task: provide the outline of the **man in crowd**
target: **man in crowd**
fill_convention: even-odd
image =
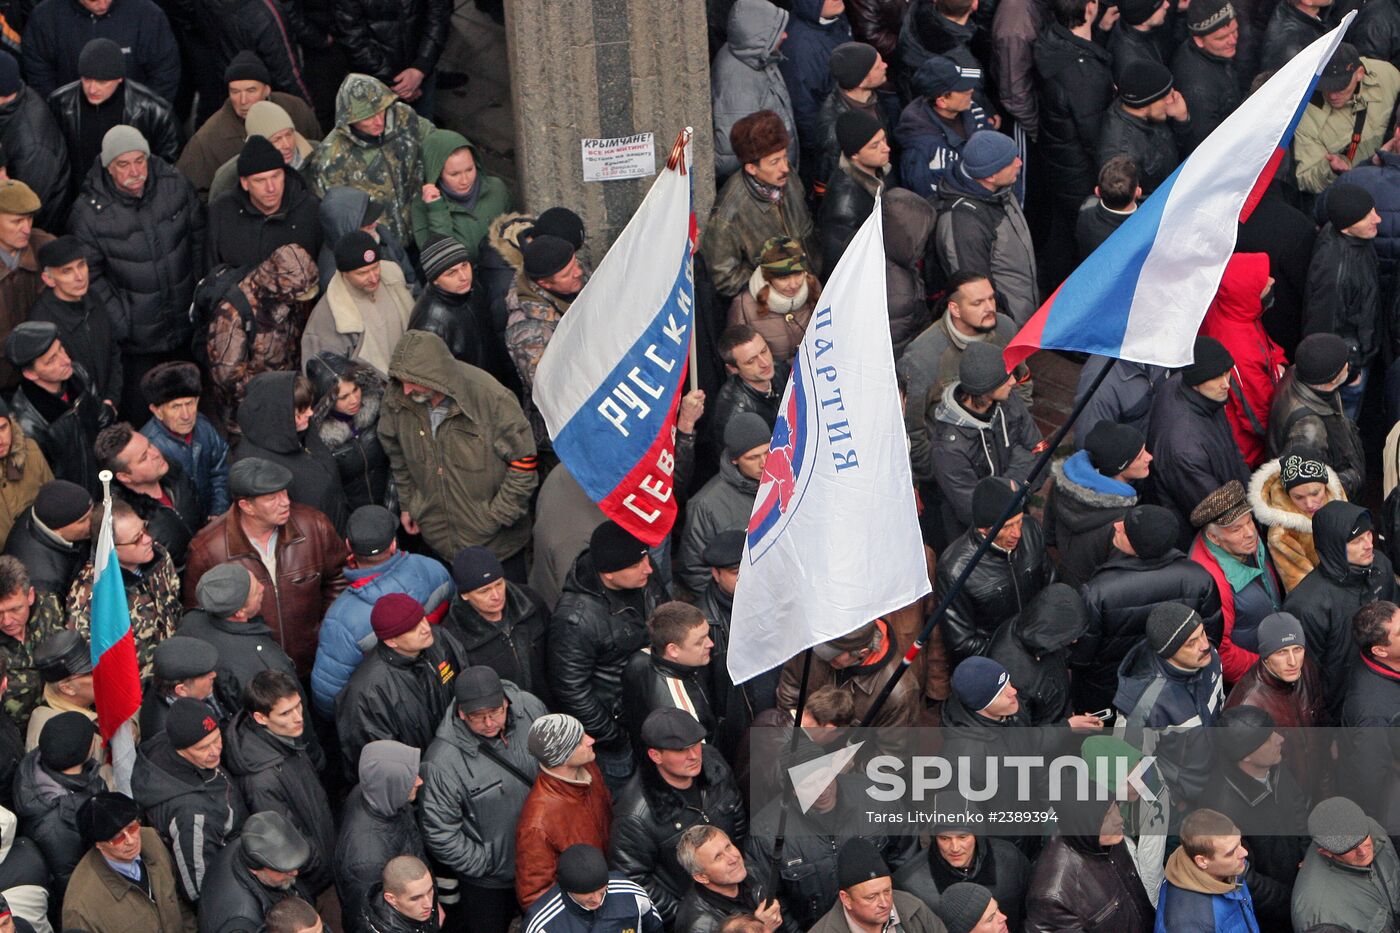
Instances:
[[[210,268],[222,262],[250,269],[269,257],[279,247],[292,242],[301,246],[313,257],[318,255],[321,246],[320,201],[310,190],[300,173],[287,167],[283,154],[264,136],[250,136],[237,157],[238,189],[221,195],[210,203],[206,263]]]
[[[196,589],[205,572],[216,565],[231,561],[244,567],[261,586],[261,616],[303,677],[310,675],[315,653],[315,633],[326,610],[347,584],[342,573],[347,549],[328,519],[316,509],[290,501],[287,491],[293,479],[290,469],[252,456],[235,464],[229,472],[229,491],[235,505],[208,525],[192,540],[184,581],[184,603],[188,609],[199,604]]]
[[[874,845],[863,837],[850,837],[842,843],[837,858],[839,892],[837,901],[811,930],[815,933],[844,933],[848,930],[884,930],[897,917],[900,928],[911,933],[933,933],[943,927],[943,922],[922,902],[912,894],[894,890],[890,870]],[[951,913],[962,914],[962,899],[950,889],[950,901],[945,908]],[[970,933],[972,926],[962,928]]]
[[[715,928],[728,917],[737,913],[752,912],[762,920],[766,928],[793,930],[796,926],[784,919],[778,899],[760,880],[749,872],[742,852],[722,828],[706,824],[695,824],[683,832],[677,845],[677,861],[690,876],[692,885],[678,905],[675,923],[679,930],[707,930]]]
[[[1326,32],[1327,26],[1321,15],[1333,4],[1333,0],[1285,0],[1274,7],[1264,31],[1260,49],[1259,70],[1273,72]]]
[[[1134,427],[1112,421],[1101,421],[1089,432],[1081,450],[1052,466],[1053,484],[1046,504],[1045,527],[1047,540],[1059,549],[1059,579],[1077,587],[1086,582],[1112,554],[1115,523],[1137,504],[1139,496],[1132,482],[1144,480],[1150,475],[1152,456],[1147,450],[1144,435]]]
[[[1175,133],[1190,125],[1191,118],[1186,100],[1175,87],[1173,75],[1161,61],[1139,60],[1123,69],[1118,79],[1118,97],[1104,117],[1097,148],[1098,165],[1101,170],[1111,158],[1122,155],[1130,158],[1139,171],[1139,184],[1145,196],[1152,194],[1181,163]]]
[[[0,339],[7,340],[14,328],[28,319],[29,311],[44,288],[37,253],[38,248],[55,238],[51,234],[35,227],[36,216],[41,208],[41,200],[26,183],[6,177],[0,180],[0,255],[5,258],[0,264]],[[0,358],[0,388],[8,392],[19,383],[19,373],[7,359]]]
[[[1099,169],[1092,199],[1086,199],[1080,206],[1075,226],[1075,235],[1078,261],[1082,262],[1122,225],[1135,210],[1143,193],[1139,183],[1139,173],[1136,163],[1128,155],[1116,155],[1105,161]]]
[[[309,893],[299,876],[311,856],[311,846],[291,822],[280,812],[264,811],[250,815],[239,837],[222,848],[210,866],[200,906],[200,933],[217,933],[222,930],[256,930],[262,928],[264,915],[276,903],[291,894],[307,897]]]
[[[1308,816],[1307,827],[1312,840],[1294,886],[1292,905],[1293,929],[1310,930],[1333,925],[1340,929],[1383,928],[1400,909],[1400,861],[1386,831],[1356,803],[1344,797],[1331,797],[1316,804]]]
[[[53,596],[44,597],[38,594],[23,563],[13,556],[0,556],[0,653],[6,658],[6,686],[2,696],[3,710],[13,724],[22,729],[26,727],[30,714],[42,697],[44,685],[35,657],[36,647],[65,626],[60,603]]]
[[[1351,345],[1339,334],[1323,332],[1309,335],[1300,342],[1294,356],[1294,363],[1284,374],[1278,385],[1268,421],[1268,456],[1280,456],[1292,447],[1306,447],[1322,453],[1327,466],[1335,473],[1350,499],[1360,495],[1366,476],[1366,465],[1360,432],[1355,422],[1346,415],[1340,395],[1340,389],[1351,380]]]
[[[1258,928],[1249,888],[1243,879],[1249,853],[1243,844],[1239,829],[1225,815],[1211,809],[1200,809],[1191,813],[1183,820],[1180,833],[1181,845],[1168,859],[1165,882],[1158,905],[1158,925],[1165,929],[1228,929],[1231,925],[1241,929]]]
[[[1298,123],[1293,144],[1294,170],[1298,188],[1305,193],[1318,194],[1330,186],[1338,175],[1368,160],[1386,140],[1390,119],[1400,88],[1400,71],[1385,61],[1362,57],[1351,43],[1342,42],[1318,79],[1315,91]]]
[[[62,230],[71,200],[69,192],[71,174],[68,155],[62,133],[45,103],[43,94],[23,82],[16,59],[8,55],[0,55],[0,143],[6,154],[5,179],[10,186],[18,185],[33,206],[25,211],[45,230]],[[6,244],[5,250],[12,253],[23,249],[23,245]],[[8,236],[15,237],[19,231],[11,229]],[[75,171],[81,177],[82,169]]]
[[[1171,64],[1175,88],[1183,99],[1190,114],[1190,123],[1182,128],[1183,155],[1190,155],[1241,103],[1241,82],[1236,63],[1236,53],[1242,28],[1230,0],[1206,0],[1189,8],[1185,18],[1188,36],[1173,58]]]
[[[228,444],[205,415],[199,412],[198,404],[202,391],[198,366],[185,362],[172,362],[154,366],[138,381],[151,415],[140,430],[161,452],[169,462],[178,463],[184,473],[194,481],[203,514],[210,517],[219,516],[228,510]]]
[[[323,353],[333,353],[346,359],[366,364],[380,374],[387,372],[391,354],[408,325],[413,307],[413,299],[399,264],[383,257],[380,245],[372,235],[356,229],[342,237],[335,245],[336,271],[308,319],[301,341],[302,359],[308,361]]]
[[[765,0],[745,0],[735,3],[729,13],[727,40],[716,53],[711,68],[711,96],[716,174],[724,179],[741,168],[730,144],[730,131],[738,120],[759,110],[768,109],[779,115],[789,135],[788,157],[791,165],[798,164],[797,132],[788,92],[778,68],[779,48],[786,36],[785,31],[790,14]]]
[[[56,479],[70,481],[91,493],[99,489],[96,463],[93,448],[98,432],[114,420],[113,408],[99,399],[90,374],[73,363],[58,336],[58,328],[49,321],[29,321],[17,326],[5,341],[5,356],[21,375],[21,384],[10,400],[11,416],[38,445],[53,469]]]
[[[169,22],[159,6],[147,0],[90,0],[85,3],[51,4],[40,11],[37,4],[25,28],[23,48],[25,72],[40,94],[46,96],[62,85],[79,78],[81,53],[89,39],[100,36],[113,40],[120,45],[128,63],[127,72],[130,77],[144,84],[166,101],[174,101],[180,80],[180,59]]]
[[[746,526],[754,504],[772,438],[772,427],[756,412],[741,412],[734,415],[725,426],[723,434],[725,451],[717,474],[687,502],[685,531],[677,552],[680,568],[679,578],[692,592],[700,593],[710,578],[702,557],[704,549],[717,533],[732,528]]]
[[[566,933],[585,928],[603,930],[632,930],[636,933],[660,933],[666,926],[644,888],[617,872],[609,872],[607,860],[597,846],[579,843],[570,847],[560,855],[557,881],[542,894],[525,916],[522,926],[525,933]]]
[[[722,332],[717,343],[717,350],[725,366],[727,377],[718,394],[712,414],[711,431],[716,440],[722,443],[725,429],[733,418],[743,412],[753,412],[762,417],[770,432],[776,421],[778,410],[790,370],[787,362],[775,361],[768,341],[748,324],[733,324]]]
[[[163,731],[169,708],[177,699],[188,698],[204,703],[221,726],[226,725],[236,709],[225,709],[215,690],[219,661],[217,649],[210,643],[184,635],[172,635],[157,645],[153,653],[153,675],[145,689],[138,720],[142,737],[150,738]]]
[[[389,861],[400,855],[427,856],[414,805],[424,781],[419,775],[421,751],[393,740],[377,740],[367,744],[361,753],[357,784],[343,805],[334,861],[337,889],[347,933],[364,933],[360,920],[370,889],[379,879]]]
[[[402,855],[390,860],[385,866],[379,881],[370,890],[359,922],[372,931],[410,929],[416,933],[437,933],[442,910],[437,901],[434,879],[426,863],[414,856]]]
[[[113,406],[121,399],[124,379],[119,348],[115,338],[111,313],[90,290],[90,276],[83,244],[76,237],[66,235],[43,245],[37,252],[42,281],[48,287],[30,309],[29,320],[33,322],[52,322],[58,329],[58,338],[74,363],[81,367],[91,380],[94,393],[108,405]]]
[[[125,421],[99,431],[94,447],[100,467],[113,473],[112,491],[115,497],[129,504],[146,526],[153,539],[168,552],[177,572],[184,570],[190,542],[207,520],[193,482],[178,465],[167,461],[160,449]]]
[[[651,645],[633,655],[623,672],[622,695],[623,715],[633,750],[638,759],[645,757],[645,747],[641,736],[642,726],[654,710],[676,708],[688,713],[702,726],[707,741],[714,743],[717,718],[709,693],[713,680],[710,670],[714,642],[710,638],[711,624],[698,609],[690,604],[674,601],[659,605],[646,622]]]
[[[487,548],[465,548],[453,559],[452,582],[458,598],[447,597],[450,604],[445,624],[459,645],[464,666],[482,665],[491,669],[502,679],[552,705],[553,690],[546,674],[546,646],[550,614],[540,597],[528,587],[506,580],[504,566]]]
[[[937,194],[940,182],[948,172],[962,161],[964,146],[975,132],[990,128],[991,123],[982,107],[974,98],[974,92],[981,86],[980,69],[961,66],[943,55],[930,55],[918,68],[913,77],[913,87],[917,95],[902,112],[893,138],[900,148],[900,184],[929,199]]]
[[[890,148],[886,131],[877,118],[862,111],[850,111],[837,118],[835,129],[838,138],[840,158],[836,169],[829,175],[818,221],[822,249],[828,268],[834,268],[858,230],[872,211],[891,171]]]
[[[33,587],[61,603],[65,600],[72,583],[88,560],[93,500],[87,488],[64,480],[52,480],[40,488],[32,506],[23,513],[6,541],[5,554],[21,562]]]

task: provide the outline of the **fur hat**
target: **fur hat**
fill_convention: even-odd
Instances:
[[[730,140],[733,151],[741,164],[756,162],[773,153],[786,150],[790,144],[790,136],[779,115],[773,111],[765,109],[750,114],[737,121],[730,130]]]
[[[140,388],[149,405],[159,406],[180,398],[197,397],[201,395],[201,380],[199,368],[193,363],[176,361],[160,364],[151,368],[141,379]]]

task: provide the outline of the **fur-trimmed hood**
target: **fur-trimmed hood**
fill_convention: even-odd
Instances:
[[[358,363],[351,363],[351,369],[344,375],[356,383],[362,390],[361,408],[353,419],[354,429],[361,434],[373,429],[378,422],[386,381],[371,367]],[[335,388],[318,398],[312,417],[312,425],[321,441],[331,450],[336,450],[351,439],[351,427],[341,420],[331,416],[336,394]]]
[[[11,428],[11,440],[9,453],[0,462],[4,466],[0,473],[4,483],[13,483],[22,480],[28,458],[26,439],[26,435],[18,418],[12,416],[8,418]]]
[[[533,228],[535,221],[533,216],[520,212],[507,212],[494,219],[489,225],[488,241],[517,274],[523,273],[523,259],[519,238],[524,232]]]
[[[1248,490],[1248,501],[1256,518],[1267,527],[1281,527],[1289,531],[1310,535],[1313,531],[1313,523],[1311,518],[1302,514],[1291,501],[1280,480],[1281,462],[1278,458],[1266,462],[1252,475]],[[1335,471],[1329,466],[1327,470],[1327,486],[1331,501],[1348,501],[1345,492]]]

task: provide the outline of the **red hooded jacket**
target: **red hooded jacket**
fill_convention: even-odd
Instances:
[[[1232,431],[1244,459],[1251,469],[1257,468],[1265,458],[1269,414],[1281,373],[1287,362],[1283,349],[1270,338],[1261,322],[1263,309],[1260,298],[1270,275],[1269,257],[1263,253],[1236,253],[1228,261],[1218,290],[1203,320],[1199,333],[1219,340],[1231,354],[1235,362],[1231,394],[1225,409]]]

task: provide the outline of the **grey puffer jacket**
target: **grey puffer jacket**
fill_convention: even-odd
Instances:
[[[957,271],[982,273],[988,276],[996,287],[999,303],[1018,324],[1024,325],[1040,305],[1040,297],[1036,280],[1035,252],[1027,222],[1015,195],[1015,185],[991,192],[969,177],[963,165],[959,164],[945,174],[933,203],[938,215],[935,233],[938,258],[945,274],[950,275]]]
[[[766,0],[736,0],[729,14],[727,42],[715,53],[711,71],[712,106],[716,174],[722,179],[739,170],[740,164],[730,143],[730,130],[739,119],[760,110],[772,110],[781,117],[790,137],[788,156],[795,172],[797,166],[798,138],[788,91],[777,64],[781,57],[778,49],[789,19],[789,13]]]
[[[502,682],[509,709],[502,740],[485,740],[475,734],[459,716],[455,704],[448,710],[425,756],[420,808],[422,828],[428,850],[439,863],[452,870],[459,878],[484,887],[510,889],[514,887],[516,823],[532,785],[496,759],[504,760],[533,781],[539,765],[527,750],[527,736],[533,721],[546,713],[544,703],[507,680]]]
[[[685,532],[678,549],[681,581],[694,593],[703,592],[710,579],[710,571],[702,556],[705,547],[722,531],[747,527],[758,486],[757,481],[744,476],[726,454],[721,457],[719,472],[687,503]]]
[[[1027,406],[1014,394],[1004,402],[995,403],[983,419],[971,415],[956,398],[958,383],[946,387],[928,425],[930,438],[933,475],[958,526],[964,530],[971,525],[971,499],[974,488],[981,479],[989,475],[1005,476],[1019,483],[1025,483],[1034,464],[1034,450],[1043,440]]]

